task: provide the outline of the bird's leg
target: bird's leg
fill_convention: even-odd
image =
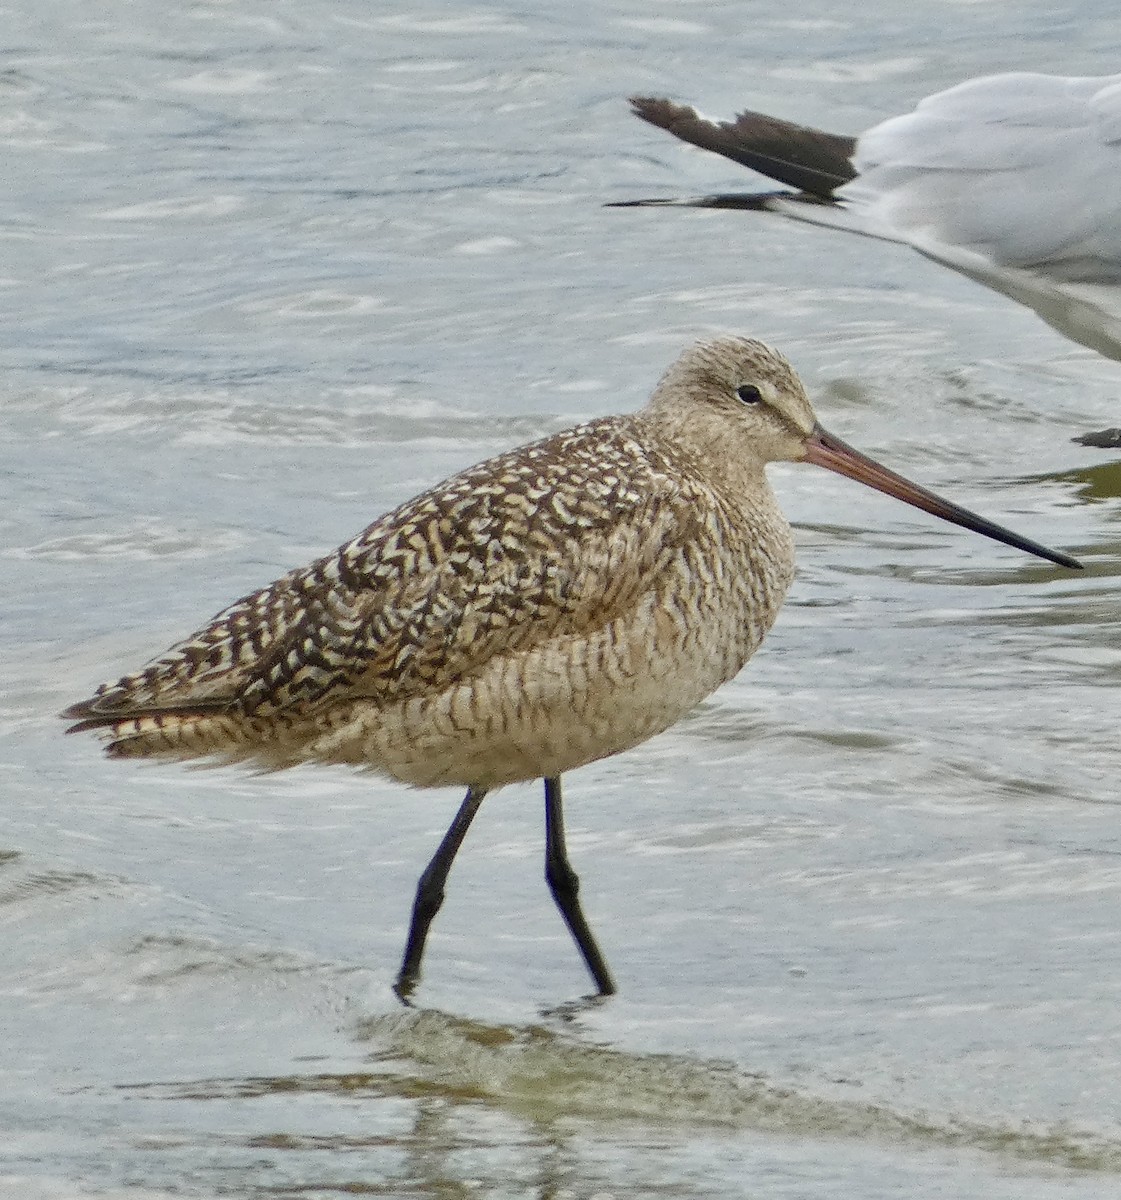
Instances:
[[[559,777],[545,779],[546,840],[545,877],[553,897],[581,953],[598,989],[599,995],[612,995],[617,990],[610,971],[588,925],[579,903],[579,880],[567,857],[562,804],[561,782]]]
[[[444,885],[455,857],[486,793],[485,789],[471,787],[433,857],[419,879],[406,946],[401,966],[394,988],[399,997],[406,1002],[419,979],[421,961],[429,928],[444,899]]]

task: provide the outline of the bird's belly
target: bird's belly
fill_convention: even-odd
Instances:
[[[488,787],[555,775],[636,745],[673,724],[742,667],[766,631],[739,605],[723,606],[700,622],[688,619],[674,606],[650,601],[638,612],[582,635],[560,638],[526,652],[492,658],[479,673],[439,692],[388,705],[351,701],[329,713],[329,727],[307,747],[307,757],[365,765],[417,786],[452,785]]]

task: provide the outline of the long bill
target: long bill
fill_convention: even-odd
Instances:
[[[1068,568],[1082,569],[1083,564],[1072,557],[1043,546],[942,498],[886,468],[826,431],[818,423],[807,440],[805,461],[825,468],[862,483],[940,518],[1031,554]]]

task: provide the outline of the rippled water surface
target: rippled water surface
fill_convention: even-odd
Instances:
[[[1063,341],[1028,313],[902,249],[725,212],[603,210],[602,200],[742,186],[745,174],[631,119],[626,95],[662,92],[725,115],[748,106],[851,132],[969,74],[1012,68],[1116,72],[1121,19],[1107,2],[882,4],[579,0],[560,6],[439,2],[40,3],[3,9],[0,355],[4,364],[0,453],[0,1196],[116,1196],[889,1197],[1045,1200],[1121,1192],[1121,835],[1118,777],[1121,466],[1069,436],[1117,422],[1121,369]],[[1078,577],[946,526],[823,472],[788,465],[772,475],[797,531],[801,572],[777,627],[751,667],[667,736],[566,778],[571,843],[589,914],[622,986],[609,1003],[580,1003],[588,981],[542,883],[540,789],[514,786],[488,799],[455,870],[412,1010],[391,994],[414,882],[460,799],[332,768],[265,776],[105,762],[92,739],[63,739],[55,711],[154,654],[226,602],[353,534],[382,511],[466,463],[584,417],[637,406],[688,339],[720,328],[771,339],[797,363],[828,426],[905,472],[1088,563]]]

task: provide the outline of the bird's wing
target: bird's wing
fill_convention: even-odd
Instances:
[[[885,121],[860,137],[855,156],[857,180],[839,190],[838,198],[870,224],[955,265],[939,248],[956,248],[1001,268],[1032,271],[1051,281],[1114,285],[1121,283],[1121,87],[1121,78],[1067,78],[1028,74],[1010,74],[972,80],[923,100],[912,113]]]
[[[746,111],[730,122],[708,119],[691,107],[677,104],[664,98],[632,97],[632,109],[637,116],[687,142],[719,154],[786,186],[783,190],[714,193],[700,196],[647,198],[610,202],[607,207],[629,208],[670,206],[730,210],[768,211],[809,223],[896,241],[907,240],[886,230],[868,228],[861,217],[835,202],[838,191],[854,178],[853,156],[857,139],[836,135],[757,112]]]
[[[700,115],[695,108],[676,104],[664,98],[632,97],[631,104],[635,115],[689,143],[716,153],[819,200],[830,201],[835,189],[851,180],[855,173],[851,160],[856,144],[853,138],[829,133],[756,112],[744,111],[732,122],[715,121]]]
[[[463,472],[389,514],[337,551],[238,601],[147,668],[108,686],[66,712],[84,729],[147,713],[230,711],[249,713],[305,710],[332,699],[359,696],[386,701],[401,700],[463,679],[498,653],[519,653],[547,639],[581,635],[614,619],[649,591],[691,535],[697,518],[695,500],[629,431],[626,419],[605,419],[506,454]]]

